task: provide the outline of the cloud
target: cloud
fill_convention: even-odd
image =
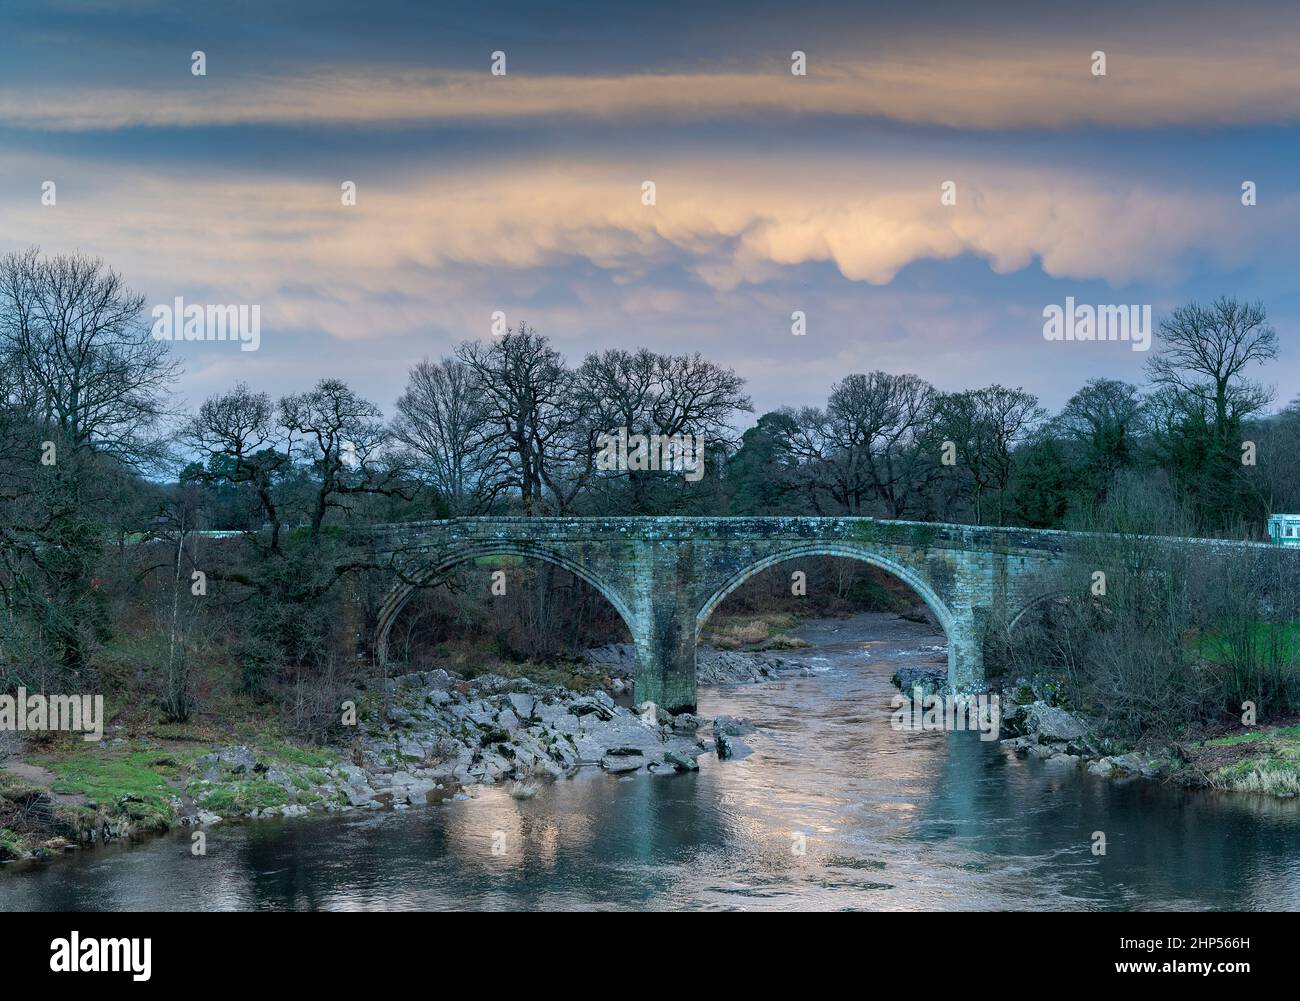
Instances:
[[[356,207],[343,207],[337,185],[293,178],[144,174],[119,168],[41,163],[40,170],[62,179],[58,207],[40,207],[35,196],[0,212],[0,230],[55,249],[79,248],[100,254],[129,275],[144,275],[158,296],[211,294],[219,301],[262,302],[264,322],[319,329],[346,340],[373,338],[420,322],[439,299],[474,303],[486,314],[537,294],[559,268],[572,280],[626,287],[642,308],[661,313],[679,303],[667,281],[647,279],[660,268],[719,292],[779,280],[796,267],[829,264],[850,281],[884,286],[911,263],[973,255],[999,273],[1013,273],[1037,261],[1051,277],[1106,281],[1114,286],[1177,279],[1189,253],[1235,268],[1293,238],[1300,200],[1281,201],[1256,228],[1247,228],[1235,198],[1140,180],[974,161],[819,159],[814,164],[795,156],[750,163],[664,156],[660,162],[535,162],[361,183]],[[951,178],[957,184],[957,205],[940,205],[940,183]],[[657,181],[657,205],[641,204],[642,177]],[[34,164],[5,163],[9,176],[35,172]]]
[[[300,389],[325,373],[350,378],[382,404],[396,397],[411,361],[446,353],[464,337],[486,337],[494,309],[539,327],[573,357],[593,348],[646,345],[669,351],[702,351],[748,376],[759,408],[818,400],[824,387],[851,370],[914,371],[948,388],[1001,379],[1064,398],[1081,373],[1127,375],[1132,358],[1099,351],[1062,366],[1063,352],[1042,355],[1041,306],[1071,293],[1086,301],[1149,302],[1154,288],[1177,288],[1192,267],[1208,263],[1222,275],[1292,254],[1300,227],[1300,198],[1278,201],[1266,214],[1239,206],[1235,193],[1173,187],[1165,177],[1127,177],[971,158],[788,156],[748,159],[663,154],[655,160],[531,160],[362,181],[355,208],[341,205],[339,182],[262,174],[237,176],[200,169],[143,172],[136,165],[0,156],[0,176],[31,179],[28,197],[0,201],[0,251],[39,242],[47,252],[78,250],[102,256],[153,301],[261,304],[262,351],[228,357],[215,345],[184,346],[187,394],[197,399],[237,376],[276,392]],[[967,263],[920,284],[896,280],[905,267],[957,258]],[[59,179],[57,207],[39,205],[39,178]],[[808,311],[809,337],[790,337],[790,311]],[[957,206],[940,205],[940,183],[957,183]],[[641,204],[641,182],[657,183],[657,205]],[[971,283],[975,259],[987,264],[980,292]],[[1130,291],[1099,292],[1099,282]]]
[[[997,43],[904,39],[867,59],[811,52],[807,77],[793,77],[784,56],[739,69],[574,75],[512,71],[502,78],[467,70],[342,64],[268,75],[190,77],[187,63],[179,63],[172,86],[61,83],[36,76],[0,91],[0,125],[46,131],[108,130],[137,127],[364,125],[370,126],[575,120],[586,122],[754,120],[774,116],[830,115],[975,130],[1047,128],[1094,125],[1134,128],[1178,125],[1229,126],[1300,121],[1300,31],[1281,22],[1267,38],[1201,38],[1197,44],[1158,38],[1106,47],[1107,75],[1097,78],[1091,71],[1092,44],[1073,31],[1067,44],[1058,38],[1009,38]]]

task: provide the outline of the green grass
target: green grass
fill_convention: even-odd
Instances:
[[[165,828],[174,817],[170,801],[176,790],[167,780],[180,780],[193,758],[194,754],[135,749],[131,750],[88,750],[35,758],[33,762],[52,771],[56,777],[51,786],[51,791],[68,794],[84,794],[88,799],[111,809],[119,809],[148,827]]]
[[[1275,738],[1300,741],[1300,724],[1294,726],[1271,729],[1248,731],[1206,741],[1207,746],[1228,746]]]
[[[205,809],[223,816],[243,815],[256,809],[282,806],[288,803],[288,796],[284,789],[263,779],[254,779],[246,782],[230,783],[207,787],[191,787],[190,792],[198,804]]]
[[[1252,625],[1250,635],[1255,647],[1263,654],[1271,650],[1276,642],[1279,659],[1283,662],[1300,663],[1300,622],[1282,623],[1259,622]],[[1235,654],[1229,638],[1220,633],[1204,633],[1192,639],[1192,647],[1201,657],[1213,663],[1232,663]]]
[[[1300,760],[1289,760],[1276,758],[1245,759],[1218,771],[1215,777],[1223,786],[1234,791],[1267,793],[1273,795],[1300,795]]]
[[[28,781],[10,772],[0,769],[0,799],[7,798],[17,798],[35,792],[40,792],[39,788]]]
[[[1257,792],[1286,796],[1300,795],[1300,724],[1284,727],[1247,731],[1207,741],[1207,746],[1249,748],[1244,758],[1215,772],[1213,777],[1217,784],[1232,791]]]
[[[267,757],[276,761],[302,768],[324,769],[334,766],[338,761],[338,753],[324,748],[308,748],[294,745],[282,740],[262,740],[256,749],[261,752],[258,757]]]
[[[23,857],[24,853],[32,849],[33,845],[28,839],[8,828],[0,827],[0,862],[15,860]]]

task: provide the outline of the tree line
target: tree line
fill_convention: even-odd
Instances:
[[[1181,307],[1163,320],[1145,386],[1093,379],[1052,416],[1028,390],[997,385],[944,393],[914,374],[852,373],[831,387],[824,405],[772,410],[740,434],[737,427],[753,407],[740,375],[699,355],[609,348],[570,364],[548,338],[526,324],[415,365],[390,414],[336,377],[278,399],[241,383],[185,412],[174,402],[179,366],[143,320],[145,301],[105,262],[81,255],[43,255],[33,248],[0,259],[0,688],[146,690],[166,718],[183,719],[213,695],[275,704],[298,732],[320,736],[338,698],[366,663],[373,616],[392,578],[366,553],[366,528],[376,523],[478,514],[864,515],[1041,527],[1089,527],[1119,494],[1153,532],[1259,535],[1266,513],[1299,505],[1300,408],[1270,414],[1271,393],[1253,379],[1255,366],[1277,357],[1277,336],[1260,305],[1224,299]],[[695,435],[707,443],[705,476],[696,483],[670,471],[599,469],[597,438],[621,427],[640,434]],[[238,532],[234,539],[213,538],[199,529]],[[214,678],[216,663],[228,665],[230,678]]]

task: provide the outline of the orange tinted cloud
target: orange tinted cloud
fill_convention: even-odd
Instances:
[[[596,75],[531,75],[514,71],[501,78],[482,72],[340,67],[256,78],[178,77],[175,88],[82,87],[47,81],[20,82],[0,92],[0,123],[36,129],[77,130],[154,126],[448,123],[561,119],[592,120],[657,119],[683,121],[732,117],[827,114],[969,129],[1052,128],[1092,124],[1134,127],[1292,122],[1300,118],[1300,33],[1279,24],[1276,34],[1243,42],[1216,38],[1197,47],[1151,39],[1141,46],[1106,46],[1107,76],[1095,77],[1090,70],[1094,42],[1020,39],[1002,44],[910,41],[864,59],[810,55],[807,77],[794,77],[780,58],[743,70]]]
[[[913,261],[975,255],[999,272],[1012,272],[1039,260],[1049,276],[1106,280],[1114,285],[1175,278],[1180,256],[1193,250],[1232,268],[1270,244],[1258,230],[1245,231],[1233,193],[1220,199],[1146,183],[993,163],[825,159],[811,166],[794,157],[747,164],[675,157],[656,164],[541,162],[360,185],[356,207],[342,207],[337,183],[289,178],[215,178],[192,174],[147,176],[126,168],[84,167],[61,186],[58,208],[41,207],[35,198],[0,209],[0,231],[53,250],[79,249],[102,255],[127,275],[147,275],[156,295],[195,294],[197,281],[225,301],[260,302],[269,321],[324,330],[344,339],[373,337],[426,324],[431,308],[477,316],[484,303],[503,302],[528,287],[533,271],[580,265],[600,269],[614,285],[636,287],[644,308],[664,313],[679,302],[669,286],[639,284],[651,270],[672,265],[720,293],[766,281],[797,265],[826,262],[852,281],[883,285]],[[1282,233],[1295,231],[1300,199],[1281,203],[1260,221]],[[957,206],[940,205],[940,183],[957,182]],[[0,165],[9,175],[36,174],[34,165],[11,160]],[[657,183],[657,205],[642,205],[641,181]],[[40,171],[70,172],[43,160]]]

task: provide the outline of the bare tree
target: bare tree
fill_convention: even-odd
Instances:
[[[694,436],[712,446],[734,444],[735,433],[731,425],[737,412],[752,410],[752,404],[743,391],[744,381],[732,370],[718,365],[697,354],[675,356],[655,353],[643,348],[635,352],[617,349],[587,356],[575,376],[574,404],[584,418],[576,430],[575,451],[594,454],[597,436],[626,428],[629,434]],[[628,470],[634,511],[642,514],[651,510],[647,489],[656,476],[654,471]]]
[[[260,511],[270,529],[269,550],[279,553],[283,520],[280,503],[273,489],[273,479],[284,472],[290,464],[285,433],[277,424],[275,409],[267,393],[251,393],[246,384],[240,383],[230,392],[208,399],[186,425],[183,434],[188,445],[205,457],[205,463],[193,478],[209,483],[223,482],[237,486],[246,484],[255,492]],[[254,531],[252,541],[258,542]]]
[[[283,397],[279,405],[280,421],[288,436],[287,453],[310,461],[315,473],[314,495],[309,508],[310,537],[313,543],[319,540],[322,523],[330,509],[347,510],[346,496],[360,494],[403,495],[399,469],[385,463],[390,436],[378,408],[355,393],[340,379],[324,379],[310,392]]]
[[[1273,399],[1271,390],[1241,375],[1250,365],[1277,358],[1277,333],[1268,323],[1262,303],[1248,304],[1222,297],[1205,307],[1195,303],[1175,309],[1160,325],[1160,351],[1147,363],[1151,380],[1158,387],[1170,389],[1185,408],[1209,413],[1220,431],[1233,426],[1263,409]]]
[[[490,407],[473,368],[452,358],[434,363],[425,359],[412,369],[406,390],[398,400],[391,433],[411,452],[411,464],[442,494],[452,515],[475,514],[487,508],[501,488],[501,479],[493,468],[490,451],[484,445]]]
[[[559,473],[575,459],[571,434],[578,421],[571,397],[572,377],[559,353],[536,331],[523,325],[490,342],[464,342],[456,351],[457,358],[471,369],[484,393],[488,424],[483,442],[490,462],[503,469],[503,486],[519,490],[524,512],[531,516],[548,505],[547,489],[556,508],[562,511],[582,484],[565,483]]]
[[[937,394],[932,386],[915,375],[894,375],[878,371],[866,376],[850,376],[831,394],[830,411],[857,409],[862,416],[857,426],[865,435],[864,446],[873,494],[885,507],[888,514],[897,519],[909,508],[914,491],[922,485],[932,467],[932,432]],[[856,381],[851,391],[847,391],[850,380]]]
[[[804,480],[804,492],[811,495],[815,509],[821,512],[820,495],[828,496],[837,510],[856,515],[873,510],[898,518],[913,507],[917,494],[931,478],[936,448],[931,441],[937,395],[932,386],[914,375],[894,375],[877,370],[869,374],[850,374],[833,387],[825,409],[782,410],[783,447],[798,459]]]
[[[169,359],[165,342],[154,340],[141,318],[145,299],[127,288],[122,278],[99,260],[81,255],[44,257],[34,248],[0,257],[0,392],[0,452],[14,464],[0,473],[0,523],[7,602],[21,602],[42,639],[55,649],[63,668],[74,675],[87,665],[91,649],[106,633],[104,603],[93,593],[112,493],[122,485],[122,472],[158,469],[167,449],[159,430],[178,367]]]
[[[167,413],[166,397],[179,370],[169,356],[166,342],[154,339],[141,319],[145,298],[127,288],[121,276],[98,259],[79,255],[44,257],[34,248],[0,258],[0,360],[13,370],[9,390],[34,418],[58,429],[65,442],[75,449],[92,449],[140,470],[156,467],[165,452],[157,427]]]
[[[1088,482],[1084,484],[1094,502],[1103,500],[1118,471],[1135,463],[1139,439],[1149,428],[1149,409],[1136,386],[1118,380],[1099,378],[1091,380],[1072,396],[1053,423],[1080,452]]]
[[[1046,416],[1035,397],[1020,388],[1010,389],[996,384],[988,387],[942,396],[938,402],[938,433],[956,445],[958,467],[966,472],[971,482],[971,496],[977,525],[983,523],[985,493],[996,491],[998,502],[997,523],[1004,524],[1005,509],[1004,498],[1012,473],[1013,454],[1016,448],[1030,437]]]
[[[1154,387],[1153,411],[1157,419],[1156,443],[1179,488],[1192,497],[1205,528],[1217,530],[1257,521],[1261,513],[1252,502],[1254,493],[1239,461],[1243,426],[1270,403],[1273,391],[1244,375],[1250,366],[1276,358],[1278,341],[1262,306],[1220,297],[1207,307],[1194,303],[1177,309],[1161,325],[1161,351],[1147,363]]]
[[[775,412],[778,419],[771,423],[772,432],[781,451],[793,459],[793,466],[785,471],[791,476],[790,489],[802,497],[818,516],[827,513],[823,504],[825,497],[833,503],[832,512],[837,513],[848,510],[849,499],[860,483],[856,478],[859,469],[835,460],[833,436],[830,429],[830,420],[824,410],[812,407],[795,408],[785,407]]]

